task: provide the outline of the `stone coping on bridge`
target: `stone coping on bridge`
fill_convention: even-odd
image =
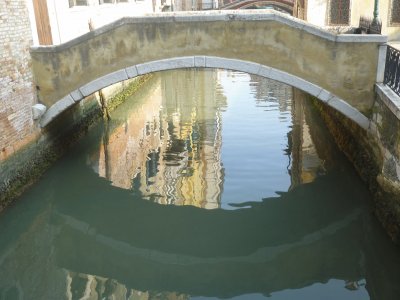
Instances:
[[[399,121],[400,119],[400,97],[388,86],[382,83],[376,83],[375,88],[376,92],[380,98],[383,102],[397,118]]]
[[[356,109],[338,97],[328,91],[301,78],[279,70],[259,64],[235,59],[231,59],[207,56],[190,56],[160,60],[131,66],[115,72],[103,76],[84,85],[78,89],[72,92],[51,106],[45,113],[40,121],[41,127],[45,127],[62,112],[77,102],[99,90],[115,83],[119,82],[152,72],[195,67],[200,68],[220,68],[240,71],[261,76],[287,84],[304,91],[330,106],[352,120],[362,128],[366,130],[371,130],[371,124],[369,119]]]
[[[45,127],[59,114],[85,97],[105,87],[140,75],[163,70],[198,67],[231,69],[258,75],[279,81],[291,85],[312,95],[339,111],[365,129],[370,129],[371,125],[368,119],[362,112],[367,112],[373,101],[373,87],[376,82],[381,82],[383,61],[387,42],[387,36],[376,35],[335,34],[301,20],[273,10],[220,11],[179,12],[151,14],[145,16],[124,18],[60,45],[31,47],[32,62],[40,97],[42,103],[47,104],[49,108],[40,121],[41,126]],[[247,25],[253,32],[246,34]],[[234,35],[231,42],[229,36],[230,32]],[[241,45],[247,36],[246,46]]]
[[[276,21],[309,33],[333,42],[350,43],[368,43],[372,42],[381,43],[387,43],[388,37],[384,35],[370,34],[366,35],[362,34],[335,34],[320,27],[311,24],[307,22],[280,12],[269,9],[261,9],[259,10],[224,10],[202,11],[178,12],[170,12],[146,14],[147,15],[136,17],[125,17],[95,30],[87,33],[75,39],[59,45],[43,46],[35,46],[31,47],[31,52],[51,52],[64,50],[103,34],[116,28],[128,24],[164,23],[183,22],[196,22],[235,21]]]

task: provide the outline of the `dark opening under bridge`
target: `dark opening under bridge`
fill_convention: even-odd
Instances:
[[[41,125],[45,126],[62,112],[85,97],[109,85],[141,75],[157,71],[182,68],[221,68],[247,72],[279,81],[291,85],[316,97],[354,121],[366,130],[371,124],[366,115],[371,108],[374,98],[374,86],[376,82],[382,82],[387,37],[378,35],[336,35],[285,14],[270,10],[241,10],[239,11],[222,11],[167,13],[122,19],[61,45],[31,48],[32,63],[40,100],[49,108],[41,120]]]

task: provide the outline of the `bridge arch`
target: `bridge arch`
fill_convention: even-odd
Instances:
[[[270,6],[278,8],[278,9],[291,15],[293,15],[294,4],[294,0],[246,0],[242,1],[237,1],[227,4],[220,9],[226,10],[243,9],[248,9],[253,7],[254,6]]]
[[[86,84],[59,100],[48,109],[40,121],[41,126],[44,127],[48,124],[62,112],[93,93],[113,84],[142,75],[154,72],[177,69],[192,68],[218,68],[244,72],[275,80],[297,88],[315,97],[320,101],[331,107],[353,121],[365,130],[369,130],[371,125],[370,120],[359,111],[342,99],[323,88],[299,77],[277,69],[256,63],[242,60],[210,56],[191,56],[187,57],[177,57],[147,62],[142,64],[134,65],[105,75]]]
[[[39,100],[50,108],[40,123],[45,126],[59,113],[83,97],[108,85],[134,77],[138,75],[165,69],[193,67],[223,68],[237,70],[272,78],[299,88],[324,101],[364,128],[368,127],[366,119],[362,114],[367,115],[371,111],[374,101],[374,86],[383,73],[380,62],[385,59],[384,51],[387,37],[379,35],[337,35],[282,13],[272,10],[236,10],[228,11],[165,13],[142,17],[124,18],[61,45],[31,48],[32,66],[37,87]]]

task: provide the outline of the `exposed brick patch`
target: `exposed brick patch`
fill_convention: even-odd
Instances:
[[[29,49],[32,44],[32,34],[30,24],[28,11],[25,0],[19,0],[7,1],[0,1],[0,161],[7,158],[22,146],[24,146],[26,141],[38,136],[39,128],[34,122],[32,116],[32,105],[36,103],[32,72],[30,65],[30,56]]]

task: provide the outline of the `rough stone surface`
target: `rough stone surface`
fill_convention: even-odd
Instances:
[[[387,46],[388,45],[384,44],[379,46],[379,50],[378,63],[377,72],[376,83],[383,83],[384,79],[384,75],[386,62]]]
[[[379,198],[376,202],[378,216],[393,239],[400,243],[400,116],[399,112],[400,102],[400,98],[387,87],[382,84],[377,84],[376,89],[377,92],[372,115],[372,121],[374,125],[376,142],[379,148],[378,157],[377,161],[381,161],[380,168],[380,173],[378,177],[378,181],[380,189]]]
[[[46,111],[47,109],[45,105],[41,104],[36,104],[32,106],[33,118],[35,120],[39,119]]]
[[[212,68],[222,68],[240,71],[245,72],[252,74],[258,74],[258,72],[261,66],[259,64],[255,63],[248,62],[230,59],[215,57],[206,57],[205,60],[205,67]]]
[[[111,85],[118,82],[123,81],[128,79],[128,76],[124,69],[103,76],[100,78],[96,79],[89,83],[83,86],[79,89],[83,96],[88,96],[97,91],[101,89]]]
[[[136,68],[138,75],[141,75],[151,73],[157,71],[161,71],[175,69],[185,68],[189,68],[194,67],[194,58],[192,57],[182,57],[180,58],[174,58],[162,60],[155,61],[137,65]]]
[[[319,109],[323,118],[340,149],[344,152],[355,168],[361,177],[368,185],[373,196],[374,212],[392,239],[400,244],[400,187],[399,176],[400,168],[399,164],[400,122],[377,95],[370,123],[369,130],[365,130],[358,125],[350,118],[346,118],[332,107],[344,105],[338,99],[334,97],[329,100],[332,106],[328,106],[326,102],[314,101],[315,104]]]
[[[133,78],[139,75],[138,74],[137,66],[136,65],[131,67],[126,68],[126,72],[128,76],[128,78]]]
[[[84,97],[80,91],[79,88],[78,90],[72,91],[70,94],[74,101],[77,102],[83,99]]]
[[[18,150],[18,149],[31,141],[36,137],[39,130],[33,119],[32,107],[36,102],[36,97],[33,82],[33,77],[30,66],[31,61],[30,56],[29,49],[32,43],[31,30],[28,12],[25,0],[16,0],[14,1],[0,1],[0,133],[0,163]]]
[[[390,110],[400,121],[400,98],[397,94],[392,91],[390,87],[381,83],[377,83],[379,84],[376,84],[376,92],[379,97],[379,98]]]
[[[43,127],[47,126],[48,124],[60,114],[68,108],[75,104],[75,102],[71,95],[68,95],[50,107],[40,120],[40,126]]]
[[[87,97],[76,103],[71,95],[67,95],[57,103],[50,107],[40,122],[52,122],[51,126],[47,126],[41,130],[30,136],[30,140],[22,147],[20,143],[16,143],[15,147],[19,150],[0,162],[0,211],[5,207],[20,194],[31,184],[35,182],[46,169],[61,155],[66,152],[71,144],[78,138],[87,131],[88,127],[102,115],[102,113],[95,97]],[[131,80],[127,86],[123,85],[122,88],[126,87],[121,94],[116,95],[110,100],[109,105],[114,108],[114,103],[121,103],[124,97],[128,96],[135,92],[149,77],[141,77],[136,80]],[[106,95],[111,92],[116,93],[116,91],[103,91]]]
[[[362,129],[367,130],[369,129],[370,122],[368,118],[361,114],[357,110],[341,99],[338,98],[334,96],[328,100],[327,104],[331,107],[342,113],[345,117],[349,118],[362,128]]]
[[[194,59],[194,63],[195,67],[205,67],[206,63],[206,59],[205,56],[195,56]]]

